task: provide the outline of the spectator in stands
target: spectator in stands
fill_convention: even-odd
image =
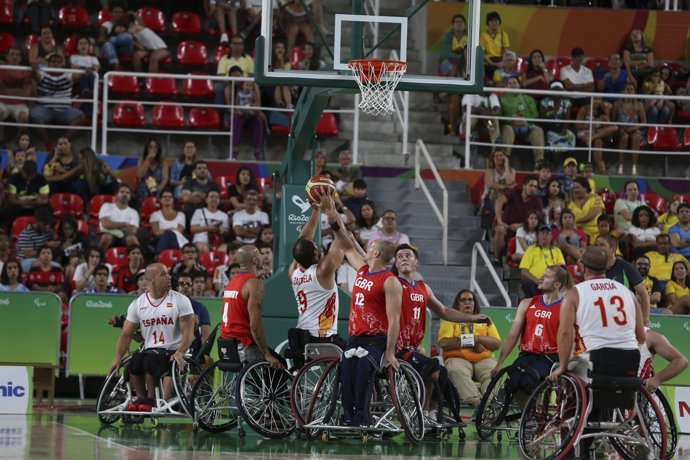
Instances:
[[[368,243],[371,247],[372,242],[382,239],[392,243],[396,246],[403,244],[410,244],[409,238],[405,233],[397,232],[397,213],[393,210],[387,210],[383,212],[382,222],[382,227],[376,232],[371,234]]]
[[[560,217],[562,212],[566,207],[565,195],[562,191],[562,185],[560,181],[554,178],[549,182],[548,189],[548,195],[543,198],[544,208],[543,210],[545,223],[552,226],[557,226],[560,222]]]
[[[544,134],[542,128],[538,126],[532,121],[525,121],[524,118],[539,118],[539,112],[535,100],[530,95],[515,93],[504,93],[500,96],[500,100],[503,116],[512,118],[511,121],[503,123],[502,130],[503,143],[513,145],[517,136],[521,137],[534,147],[533,155],[535,164],[543,158]],[[520,89],[519,80],[515,77],[510,77],[507,82],[507,88],[514,89]],[[510,148],[505,152],[510,155]]]
[[[490,79],[502,60],[504,50],[510,48],[510,42],[508,34],[504,31],[500,29],[501,19],[500,14],[492,10],[486,17],[487,30],[480,34],[479,44],[484,50],[484,58],[485,78]]]
[[[566,91],[583,92],[593,92],[595,88],[593,73],[589,68],[583,65],[584,57],[584,53],[583,49],[579,47],[574,47],[571,52],[571,63],[560,69],[560,78],[564,85]],[[589,102],[590,98],[575,98],[571,100],[576,107],[581,107]]]
[[[618,174],[623,175],[623,169],[624,151],[632,151],[632,167],[631,174],[636,177],[637,173],[636,165],[643,136],[644,127],[637,125],[647,123],[646,116],[643,104],[639,100],[628,97],[622,97],[620,100],[616,101],[613,107],[613,121],[617,122],[621,124],[618,129],[619,142],[618,147],[621,151],[619,153],[619,159]],[[623,95],[633,95],[636,91],[636,86],[634,82],[630,82],[625,84],[623,91]]]
[[[190,347],[190,352],[194,357],[198,352],[211,334],[211,322],[209,312],[205,305],[192,298],[194,294],[193,289],[193,279],[192,274],[186,273],[181,273],[177,275],[178,291],[188,297],[191,303],[196,319],[195,324],[198,324],[194,331],[194,339]]]
[[[14,70],[4,69],[0,75],[0,95],[24,98],[32,95],[33,87],[32,76],[31,72],[24,70]],[[28,123],[29,119],[29,109],[27,100],[2,97],[0,100],[0,122],[9,121],[13,121],[19,123]],[[6,57],[7,65],[14,66],[19,66],[21,63],[21,52],[19,48],[15,47],[10,47],[6,53]],[[5,134],[4,124],[0,123],[0,138],[4,144]]]
[[[690,112],[690,97],[686,97],[690,95],[690,78],[688,78],[684,87],[678,87],[675,91],[675,95],[680,96],[687,96],[678,102],[677,100],[678,106],[678,110],[682,112]],[[661,69],[662,75],[665,68],[662,67]]]
[[[346,257],[343,262],[336,272],[336,282],[341,289],[347,293],[351,293],[357,276],[357,272],[350,264]]]
[[[153,139],[148,141],[144,148],[141,157],[137,160],[136,180],[136,199],[141,204],[145,198],[151,196],[157,197],[161,190],[165,188],[168,182],[168,175],[169,171],[164,162],[162,147],[158,141]]]
[[[567,207],[574,213],[576,226],[588,235],[589,239],[598,231],[597,220],[604,210],[604,205],[602,199],[596,193],[592,193],[589,183],[585,178],[577,177],[574,181],[572,187],[572,199],[567,202]]]
[[[271,247],[261,246],[259,249],[260,255],[262,259],[263,267],[259,275],[260,279],[265,280],[269,278],[273,275],[273,251]]]
[[[10,237],[0,229],[0,270],[9,259],[15,257],[14,252],[11,248],[10,241]]]
[[[651,97],[644,102],[647,120],[650,124],[668,124],[672,123],[675,110],[675,103],[672,101]],[[656,96],[673,95],[672,91],[669,85],[665,82],[661,80],[660,68],[654,68],[651,72],[642,86],[642,93]]]
[[[95,271],[97,267],[104,266],[108,269],[108,276],[106,279],[107,285],[113,285],[113,280],[112,275],[113,267],[109,264],[105,263],[102,252],[97,248],[89,248],[85,255],[86,261],[78,265],[75,270],[72,279],[74,283],[75,291],[83,291],[95,288]]]
[[[173,188],[174,199],[182,199],[182,189],[185,182],[193,178],[194,174],[194,164],[198,158],[195,143],[189,140],[184,142],[182,154],[170,165],[169,174],[169,183]],[[212,175],[209,170],[208,178],[212,180]]]
[[[484,175],[484,190],[482,200],[482,205],[485,212],[489,211],[487,218],[491,221],[493,221],[496,200],[508,190],[514,187],[516,183],[516,171],[510,165],[509,156],[507,156],[504,149],[500,147],[496,147],[489,156],[486,169]]]
[[[193,236],[193,242],[201,255],[211,250],[215,250],[224,241],[226,236],[230,233],[229,219],[227,213],[219,209],[220,197],[218,190],[210,190],[206,197],[206,207],[200,208],[195,211],[190,221],[190,232]]]
[[[184,184],[182,188],[182,200],[185,206],[184,211],[187,220],[189,220],[196,209],[205,203],[208,192],[213,191],[219,192],[219,185],[214,181],[209,178],[208,164],[203,160],[198,160],[194,163],[193,174]]]
[[[96,44],[100,46],[101,58],[108,62],[111,67],[117,70],[121,68],[119,56],[125,56],[130,57],[134,52],[134,37],[128,32],[129,26],[129,20],[125,12],[125,8],[122,4],[113,2],[110,9],[110,20],[102,23],[100,29]]]
[[[22,271],[21,264],[15,259],[11,259],[4,263],[0,275],[0,292],[29,292],[29,290],[22,282]]]
[[[590,163],[581,163],[578,168],[582,177],[586,179],[590,185],[590,189],[595,193],[597,189],[595,180],[593,178],[594,173],[593,170],[593,165]]]
[[[287,51],[285,42],[279,40],[273,41],[273,49],[271,66],[273,70],[291,70],[290,58]],[[273,92],[273,96],[275,107],[294,109],[291,87],[287,85],[275,86]]]
[[[625,183],[624,188],[625,197],[618,198],[615,203],[614,208],[614,218],[616,226],[616,230],[621,237],[627,233],[632,224],[632,218],[634,210],[639,207],[645,205],[644,201],[639,198],[639,188],[636,181],[632,180]]]
[[[88,38],[84,36],[78,39],[77,46],[77,52],[69,57],[69,63],[71,68],[84,70],[84,74],[80,75],[79,82],[79,94],[81,98],[88,98],[92,97],[96,78],[95,74],[97,74],[100,68],[100,64],[98,59],[90,53],[91,49],[91,45]]]
[[[106,161],[100,158],[97,158],[95,152],[89,147],[84,147],[79,152],[79,156],[84,167],[83,176],[88,186],[90,196],[101,194],[109,194],[116,195],[118,184],[122,182],[120,178],[116,175]]]
[[[372,201],[368,201],[363,203],[357,216],[356,223],[356,229],[355,236],[361,247],[366,248],[372,235],[377,233],[380,229],[379,222],[379,217],[376,212],[374,202]]]
[[[523,256],[519,266],[522,280],[521,285],[525,298],[533,297],[539,293],[537,286],[541,277],[542,277],[549,266],[560,265],[565,265],[565,260],[563,254],[559,248],[553,244],[553,238],[550,226],[546,225],[542,225],[539,229],[536,244],[528,247]]]
[[[671,279],[666,284],[664,291],[664,296],[667,309],[674,314],[688,314],[690,311],[690,278],[688,275],[688,268],[686,263],[678,261],[673,264]]]
[[[264,225],[260,229],[256,244],[258,246],[269,247],[273,247],[273,231],[271,225]]]
[[[193,278],[193,295],[197,297],[214,297],[216,293],[207,288],[208,273],[206,270],[201,272],[194,272],[191,274]]]
[[[226,43],[229,41],[228,26],[229,24],[230,35],[235,35],[239,33],[238,24],[238,14],[240,2],[234,2],[223,0],[205,0],[204,3],[205,10],[208,17],[214,19],[220,32],[220,43]]]
[[[262,106],[260,89],[257,84],[251,81],[245,81],[240,84],[238,89],[231,99],[226,92],[226,102],[228,106],[235,106],[233,113],[232,125],[233,139],[232,159],[237,159],[239,155],[239,147],[243,131],[246,124],[251,125],[252,129],[254,155],[257,160],[261,161],[265,158],[263,152],[265,137],[267,132],[268,122],[264,113],[258,109]]]
[[[674,263],[679,262],[687,263],[687,259],[682,255],[671,251],[672,245],[670,235],[663,233],[656,236],[656,250],[649,251],[644,255],[649,258],[650,262],[649,275],[659,280],[663,289],[666,282],[670,279],[672,272],[672,267]]]
[[[83,124],[84,118],[83,112],[71,106],[71,98],[73,81],[79,79],[79,73],[70,74],[44,69],[40,69],[38,64],[32,64],[33,77],[37,84],[37,94],[39,98],[30,111],[29,117],[32,124],[40,125],[53,124],[76,126]],[[64,59],[62,55],[56,54],[47,55],[49,69],[60,69],[64,67]],[[36,131],[46,147],[49,151],[53,149],[46,128],[42,126],[36,126]],[[64,136],[68,138],[74,135],[74,130],[69,129]]]
[[[673,252],[679,253],[687,258],[690,257],[690,206],[686,203],[681,203],[678,207],[678,223],[669,230],[670,237],[673,248]]]
[[[26,160],[23,165],[21,171],[13,174],[9,178],[6,188],[7,192],[7,201],[10,206],[7,208],[6,215],[8,219],[7,225],[11,226],[11,224],[17,217],[27,215],[33,215],[38,206],[47,204],[49,199],[49,188],[48,183],[42,174],[37,173],[37,168],[35,160]]]
[[[143,63],[148,58],[148,72],[153,73],[158,72],[161,62],[165,59],[171,56],[166,42],[152,30],[146,27],[142,19],[137,16],[131,15],[129,19],[129,23],[128,32],[135,38],[134,47],[136,50],[132,56],[132,64],[135,72],[141,72],[144,70]]]
[[[437,338],[439,347],[443,350],[443,358],[448,374],[458,391],[460,398],[468,405],[475,408],[479,406],[481,399],[491,380],[491,371],[496,364],[492,353],[500,347],[501,339],[495,324],[471,323],[456,323],[445,320],[441,320]],[[456,296],[451,307],[463,313],[476,315],[480,313],[480,308],[474,293],[467,289],[462,289]],[[464,343],[462,337],[468,334],[472,336],[472,344]]]
[[[637,28],[631,30],[629,36],[623,49],[623,60],[624,66],[632,75],[637,80],[644,79],[654,66],[654,56],[652,48],[647,45],[643,32]]]
[[[572,198],[572,188],[574,181],[577,177],[578,167],[577,160],[573,157],[567,157],[563,163],[563,176],[559,178],[561,185],[561,189],[567,201]]]
[[[49,185],[51,193],[72,193],[80,196],[86,204],[89,200],[89,189],[86,181],[81,176],[84,171],[84,166],[79,155],[73,151],[72,144],[66,136],[58,137],[57,146],[54,151],[50,152],[45,162],[43,169],[43,173]]]
[[[302,49],[302,53],[304,58],[300,60],[297,64],[298,70],[310,70],[308,71],[323,69],[325,66],[325,62],[321,59],[320,54],[320,50],[316,47],[312,41],[308,41],[304,43]]]
[[[51,292],[58,295],[63,303],[68,303],[69,299],[64,284],[65,277],[62,268],[53,263],[53,254],[51,246],[45,244],[38,250],[38,264],[32,267],[29,271],[29,287],[31,291],[36,291]]]
[[[25,157],[24,160],[31,160],[36,161],[36,148],[33,144],[30,135],[26,132],[21,132],[16,135],[14,146],[9,156],[9,160],[13,165],[16,161],[16,157],[14,158],[12,157],[19,153],[24,153]],[[20,168],[17,164],[18,170],[11,170],[11,173],[19,172]]]
[[[94,282],[92,287],[88,287],[84,292],[90,294],[116,294],[121,293],[119,289],[109,284],[110,270],[108,266],[104,264],[98,264],[93,271]]]
[[[32,67],[36,64],[43,65],[50,65],[49,60],[49,55],[60,55],[64,58],[63,52],[56,44],[52,29],[48,26],[42,26],[40,30],[40,35],[39,40],[30,46],[28,57],[28,62]]]
[[[183,259],[172,267],[171,272],[173,274],[185,273],[190,274],[196,272],[203,272],[207,269],[199,262],[199,252],[195,244],[190,242],[186,244],[182,247],[182,255]]]
[[[245,77],[253,75],[254,71],[254,61],[251,56],[245,54],[245,43],[243,38],[239,35],[235,35],[230,42],[230,52],[219,60],[217,68],[217,75],[222,76],[229,76],[234,67],[239,67]],[[221,81],[214,84],[215,92],[215,104],[220,105],[226,104],[226,101],[229,97],[231,101],[233,85]]]
[[[546,63],[543,52],[539,49],[535,49],[530,53],[527,64],[527,69],[524,75],[521,76],[521,86],[526,89],[537,90],[544,90],[551,89],[550,85],[554,77],[546,67]]]
[[[137,273],[135,278],[136,280],[136,290],[129,292],[129,293],[137,295],[141,295],[148,292],[148,283],[145,276],[145,269],[142,269]]]
[[[516,66],[517,62],[517,57],[514,51],[507,49],[503,51],[503,56],[500,67],[495,70],[492,77],[493,86],[498,87],[505,87],[509,78],[514,77],[520,79],[520,73]]]
[[[590,245],[595,243],[597,238],[601,235],[607,235],[611,233],[611,227],[608,214],[602,213],[597,219],[597,224],[598,232],[594,234],[589,236],[589,243]],[[621,255],[620,251],[617,247],[616,255]]]
[[[82,259],[88,248],[87,235],[77,230],[77,223],[73,216],[69,215],[65,215],[61,217],[57,230],[57,240],[59,244],[54,255],[55,260],[64,268],[66,278],[71,280],[77,266]]]
[[[654,309],[658,308],[662,298],[663,288],[659,280],[649,275],[650,265],[650,260],[646,255],[642,255],[635,259],[635,266],[639,271],[648,294],[650,301],[650,309]]]
[[[621,68],[621,58],[618,53],[614,53],[609,56],[609,60],[608,64],[609,70],[597,83],[597,89],[599,92],[603,92],[611,94],[619,94],[623,92],[624,88],[627,83],[636,83],[635,79],[630,72]],[[607,100],[612,102],[617,100],[617,98],[607,98]]]
[[[344,150],[339,153],[339,167],[330,171],[331,175],[336,182],[336,190],[340,193],[343,198],[352,194],[352,182],[356,179],[362,178],[362,172],[359,166],[352,164],[353,160],[352,153],[348,150]]]
[[[24,272],[28,272],[39,253],[38,249],[47,244],[52,248],[57,247],[58,243],[54,238],[52,226],[53,222],[53,212],[51,207],[47,205],[36,206],[34,214],[35,218],[35,222],[30,224],[23,230],[19,233],[17,244],[17,256],[22,262],[22,268]]]
[[[240,272],[240,265],[231,261],[235,258],[228,253],[228,262],[216,268],[213,278],[213,286],[217,295],[223,292],[224,289],[227,284],[234,276]],[[230,245],[234,245],[236,251],[239,247],[239,243],[230,243]]]
[[[628,231],[632,248],[632,255],[633,259],[651,250],[656,250],[656,237],[662,232],[657,225],[657,221],[656,214],[649,206],[643,205],[638,207],[633,211],[632,220],[632,224]]]
[[[121,183],[118,187],[115,203],[104,203],[99,210],[99,226],[100,238],[98,246],[103,251],[112,246],[130,246],[134,245],[139,247],[139,240],[137,236],[137,232],[140,222],[140,217],[137,211],[128,205],[131,199],[131,189],[127,184]],[[130,292],[120,286],[117,286],[124,291]]]
[[[269,224],[269,218],[267,214],[257,208],[258,202],[258,193],[252,190],[250,190],[245,193],[244,201],[246,208],[239,211],[235,212],[232,218],[232,225],[237,241],[246,244],[254,244],[262,226]]]
[[[288,50],[292,50],[296,43],[298,34],[301,33],[307,42],[313,42],[315,37],[313,28],[307,14],[302,2],[295,0],[281,0],[281,17],[283,21],[282,28],[287,39],[287,44]],[[308,6],[311,2],[307,2],[304,3]]]
[[[58,18],[54,9],[51,5],[51,0],[27,0],[25,9],[22,16],[21,23],[28,21],[31,34],[37,34],[42,28],[50,26],[57,22]]]
[[[228,194],[232,208],[236,211],[247,208],[244,202],[244,198],[249,189],[259,193],[259,185],[252,169],[246,166],[242,166],[237,171],[235,179],[235,183],[228,186]]]
[[[561,214],[560,218],[559,227],[553,230],[553,237],[556,244],[564,255],[567,264],[574,264],[578,262],[588,242],[588,236],[581,230],[576,227],[574,214],[568,209],[564,209]]]
[[[348,210],[352,213],[353,217],[359,215],[362,206],[366,203],[371,201],[367,195],[367,184],[362,178],[356,179],[352,182],[352,195],[341,202],[343,205],[342,210]]]
[[[137,291],[138,287],[137,279],[139,272],[146,268],[141,247],[135,244],[130,244],[126,249],[127,263],[117,268],[116,270],[114,286],[124,293],[131,293]]]
[[[535,170],[539,174],[537,175],[538,181],[537,196],[543,199],[548,195],[548,188],[552,178],[552,174],[553,168],[552,164],[548,161],[542,160],[535,165]]]
[[[327,159],[325,154],[322,150],[318,150],[314,158],[314,170],[313,175],[329,174],[326,169],[327,165]]]
[[[672,199],[667,203],[665,212],[659,216],[658,221],[663,233],[667,234],[672,226],[678,223],[678,217],[677,212],[680,200],[676,199]]]
[[[536,196],[537,182],[537,178],[533,176],[528,176],[523,180],[522,187],[514,187],[498,197],[495,202],[495,210],[496,222],[494,228],[493,250],[494,256],[493,262],[498,265],[501,265],[501,258],[507,238],[514,236],[516,231],[522,224],[530,211],[536,211],[541,212],[542,208],[542,201]]]
[[[156,244],[156,253],[159,254],[164,250],[169,249],[179,249],[189,242],[183,234],[186,228],[186,222],[184,214],[176,209],[172,191],[168,188],[162,191],[160,196],[161,204],[161,209],[154,212],[149,219],[152,236],[158,240]]]
[[[589,102],[582,105],[578,111],[576,119],[582,123],[576,124],[577,131],[576,136],[579,142],[592,147],[592,157],[597,168],[598,174],[605,175],[607,171],[602,155],[602,149],[605,143],[611,143],[613,137],[618,133],[618,128],[614,125],[607,125],[596,122],[607,122],[611,121],[611,105],[604,102],[602,97],[593,97],[591,108]],[[590,132],[590,123],[592,124]]]
[[[575,133],[571,130],[572,124],[564,123],[545,122],[546,132],[546,144],[551,152],[557,152],[570,151],[574,149],[576,140]],[[540,117],[546,120],[563,121],[567,121],[571,119],[572,102],[564,95],[557,96],[547,96],[541,99],[539,106]],[[564,87],[561,81],[557,80],[550,81],[548,89],[551,91],[564,91]]]
[[[538,230],[543,224],[541,214],[537,211],[530,211],[522,225],[516,230],[516,250],[511,256],[512,261],[519,264],[525,252],[529,246],[534,245],[537,241],[537,236]]]
[[[444,35],[442,39],[442,48],[439,66],[439,75],[450,77],[458,77],[463,76],[465,72],[466,52],[468,38],[466,18],[461,14],[456,14],[452,17],[451,24],[451,28]]]
[[[466,123],[467,111],[470,110],[473,116],[470,119],[470,139],[475,141],[481,138],[482,135],[487,134],[491,143],[496,143],[500,132],[500,125],[498,119],[488,118],[478,118],[473,115],[489,116],[493,116],[497,117],[501,115],[501,106],[498,96],[494,93],[484,92],[478,95],[472,94],[467,94],[462,97],[463,117],[458,129],[457,120],[460,107],[456,104],[460,99],[460,95],[456,94],[449,95],[449,119],[448,124],[444,129],[445,134],[451,133],[455,134],[458,132],[467,136],[466,129]]]

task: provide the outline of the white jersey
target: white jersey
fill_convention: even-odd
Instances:
[[[579,302],[576,317],[576,323],[587,351],[603,348],[616,348],[624,350],[637,349],[638,344],[635,332],[636,324],[636,313],[635,302],[629,289],[622,284],[610,279],[597,278],[581,282],[575,286],[579,295]]]
[[[294,270],[291,281],[298,307],[298,317],[297,328],[309,331],[313,337],[328,337],[337,334],[337,322],[339,302],[337,287],[334,282],[333,289],[324,289],[317,280],[317,263],[305,270],[301,266]]]
[[[179,326],[178,318],[193,314],[191,302],[186,296],[170,289],[162,299],[151,299],[148,293],[143,294],[133,301],[128,308],[127,320],[139,325],[144,339],[144,349],[159,348],[169,350],[176,350],[182,339],[182,331]]]
[[[653,369],[652,364],[653,356],[647,345],[645,340],[645,342],[639,346],[640,354],[640,363],[638,372],[638,376],[644,378],[652,377]],[[645,334],[647,334],[650,328],[645,327]]]

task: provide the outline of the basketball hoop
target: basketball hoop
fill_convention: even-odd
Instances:
[[[363,112],[373,115],[385,115],[393,113],[393,92],[407,68],[407,63],[403,61],[375,59],[359,59],[349,61],[349,68],[351,69],[361,91],[361,99],[359,107]]]

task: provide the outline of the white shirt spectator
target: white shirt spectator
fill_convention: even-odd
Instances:
[[[656,241],[656,237],[662,232],[658,227],[650,227],[646,229],[638,228],[640,227],[631,226],[628,230],[628,234],[632,235],[636,237],[638,241],[643,242],[651,242]]]
[[[76,282],[74,283],[84,280],[88,271],[87,262],[79,264],[76,268],[72,279]],[[88,279],[88,283],[84,289],[84,291],[90,289],[95,288],[95,280],[93,274],[91,274]],[[108,285],[110,286],[114,283],[112,276],[113,267],[107,263],[103,264],[108,267],[109,274],[108,277]]]
[[[201,226],[208,226],[213,224],[217,224],[221,227],[229,230],[229,219],[227,214],[220,210],[212,212],[207,208],[196,209],[190,221],[190,226],[198,225]],[[193,243],[209,243],[208,232],[200,232],[193,235]]]
[[[74,54],[70,56],[70,66],[87,69],[92,69],[96,68],[100,66],[99,60],[95,56],[89,55],[85,55]]]
[[[234,213],[232,223],[233,227],[238,226],[249,229],[261,228],[261,226],[269,224],[269,218],[267,213],[257,210],[253,214],[249,214],[245,209]],[[237,240],[246,244],[252,244],[255,242],[256,238],[241,237],[237,235]]]
[[[138,212],[134,209],[128,206],[127,208],[121,209],[117,207],[116,203],[104,203],[99,210],[99,231],[104,232],[108,231],[102,226],[102,221],[105,217],[109,217],[112,222],[126,223],[135,227],[139,227],[140,220]]]
[[[577,85],[590,83],[594,83],[593,72],[587,67],[581,64],[579,71],[574,70],[571,65],[567,65],[561,69],[560,73],[560,77],[561,81],[569,80],[573,84]]]
[[[348,292],[351,294],[357,274],[356,270],[348,263],[346,261],[337,269],[336,276],[336,282],[341,288],[343,284],[346,284]]]

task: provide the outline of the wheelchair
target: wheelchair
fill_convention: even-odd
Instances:
[[[237,427],[240,438],[247,434],[242,426],[242,421],[246,422],[254,431],[268,438],[282,438],[290,435],[294,429],[295,423],[289,401],[292,376],[287,370],[271,368],[266,360],[249,363],[241,361],[238,350],[239,342],[235,339],[218,339],[218,347],[220,358],[203,371],[192,388],[191,395],[192,407],[191,414],[195,431],[200,427],[206,431],[216,433],[225,432]]]
[[[502,440],[502,433],[506,432],[509,437],[515,437],[518,433],[520,419],[522,415],[522,411],[515,397],[517,393],[523,394],[526,401],[528,395],[518,388],[511,382],[510,375],[513,371],[530,372],[519,364],[514,364],[501,369],[492,379],[482,397],[475,416],[475,423],[478,436],[482,439],[488,439],[497,431],[497,441]]]
[[[623,374],[616,365],[615,352],[621,351],[604,349],[591,362],[578,357],[570,361],[569,367],[579,369],[562,374],[556,383],[548,380],[541,383],[529,398],[521,420],[518,439],[521,453],[527,459],[561,459],[572,450],[579,459],[583,453],[588,459],[598,449],[608,450],[612,448],[624,459],[650,458],[663,459],[667,454],[667,434],[664,414],[655,400],[643,385],[639,377],[622,377],[616,374]]]
[[[130,403],[136,399],[127,368],[131,359],[131,355],[123,359],[121,367],[113,371],[107,376],[97,401],[97,415],[101,423],[105,425],[110,425],[122,419],[123,423],[141,423],[149,416],[154,427],[158,425],[159,417],[166,416],[187,416],[191,414],[191,399],[192,387],[202,371],[197,362],[189,355],[185,355],[185,369],[180,370],[176,361],[172,361],[170,367],[160,378],[155,390],[155,397],[156,403],[151,412],[133,411],[127,410]],[[175,395],[166,399],[165,380],[167,376],[171,378]]]

